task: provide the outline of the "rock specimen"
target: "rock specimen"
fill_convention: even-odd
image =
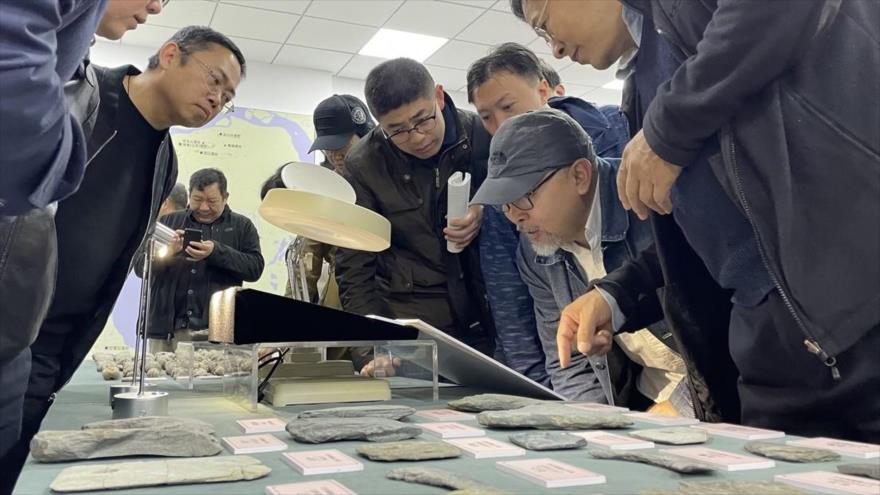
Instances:
[[[387,479],[398,480],[413,483],[422,484],[457,490],[490,490],[482,493],[497,493],[492,488],[475,481],[452,472],[436,468],[420,467],[407,467],[391,470],[386,473]]]
[[[296,441],[308,443],[319,443],[343,440],[362,440],[378,442],[398,441],[416,437],[421,434],[421,428],[394,420],[379,418],[364,417],[360,418],[324,418],[296,419],[289,422],[285,428]]]
[[[545,404],[527,406],[517,409],[502,411],[486,411],[478,414],[477,419],[480,424],[488,427],[505,428],[571,429],[581,430],[586,429],[624,428],[633,424],[631,420],[618,414],[609,414],[588,412],[554,404],[544,403]]]
[[[786,484],[769,481],[738,481],[727,480],[723,481],[709,481],[703,482],[681,481],[678,491],[656,490],[643,490],[640,495],[753,495],[757,494],[766,495],[806,495],[806,492]]]
[[[53,462],[141,455],[148,455],[174,457],[198,457],[215,455],[222,450],[211,425],[197,420],[163,417],[142,418],[107,421],[85,425],[82,430],[58,431],[41,431],[31,440],[31,453],[37,462]]]
[[[851,463],[845,464],[838,465],[838,471],[844,474],[846,474],[867,477],[880,480],[880,463]]]
[[[586,446],[588,442],[583,438],[572,434],[557,432],[525,432],[509,436],[509,440],[514,444],[527,449],[538,451],[551,450],[574,449]]]
[[[118,368],[115,365],[109,364],[105,365],[101,372],[102,372],[102,378],[105,380],[117,380],[122,378],[122,374]]]
[[[634,437],[662,444],[679,445],[700,444],[705,443],[708,439],[708,435],[706,431],[694,428],[684,427],[670,427],[666,428],[660,428],[639,430],[628,433]]]
[[[223,482],[258,479],[265,476],[272,470],[253,457],[237,455],[205,459],[183,459],[152,461],[129,462],[110,464],[89,464],[70,467],[63,470],[50,485],[51,490],[57,492],[73,492],[169,485]]]
[[[790,462],[808,463],[813,462],[827,462],[839,460],[840,456],[838,453],[825,449],[812,448],[778,443],[758,441],[752,441],[745,444],[744,448],[749,452],[768,458]]]
[[[686,474],[704,474],[713,471],[715,468],[703,463],[682,459],[677,459],[670,456],[646,452],[617,451],[606,449],[592,449],[589,452],[592,457],[599,459],[608,459],[642,463],[664,468],[676,472]]]
[[[459,457],[462,453],[460,449],[448,443],[439,441],[406,441],[402,442],[393,442],[362,446],[357,448],[357,453],[374,461],[416,461]]]
[[[385,405],[372,405],[367,406],[339,407],[324,409],[304,411],[297,416],[301,419],[327,417],[347,418],[360,417],[375,417],[399,420],[415,413],[415,409],[407,406]]]
[[[461,411],[475,412],[505,410],[516,409],[530,405],[541,404],[542,401],[525,397],[501,394],[478,394],[452,401],[447,404],[449,408]]]

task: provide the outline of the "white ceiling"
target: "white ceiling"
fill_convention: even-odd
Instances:
[[[609,90],[600,87],[613,79],[613,71],[601,71],[553,58],[546,43],[537,37],[528,26],[510,14],[509,0],[172,0],[159,15],[149,17],[148,23],[127,34],[121,44],[158,48],[179,28],[189,25],[208,25],[227,35],[240,46],[248,60],[325,71],[341,77],[361,79],[382,59],[358,55],[358,51],[381,27],[449,38],[449,42],[424,62],[436,80],[450,91],[463,91],[466,85],[465,71],[473,61],[487,53],[492,46],[505,41],[514,41],[527,45],[558,70],[570,95],[608,102]]]

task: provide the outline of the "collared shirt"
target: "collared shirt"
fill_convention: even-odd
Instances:
[[[642,329],[631,333],[620,332],[615,335],[615,341],[631,360],[643,367],[636,384],[639,391],[648,398],[658,403],[668,400],[676,386],[686,375],[686,367],[681,357],[674,352],[647,329]],[[561,247],[572,254],[586,280],[604,277],[606,273],[601,246],[602,220],[599,181],[600,177],[596,174],[597,186],[594,194],[588,219],[585,225],[585,239],[588,246],[572,243]],[[607,301],[609,297],[601,289],[597,289]]]

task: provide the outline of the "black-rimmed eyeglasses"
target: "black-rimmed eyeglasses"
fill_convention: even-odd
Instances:
[[[495,208],[504,213],[508,213],[511,209],[511,207],[515,207],[519,210],[524,211],[530,210],[534,208],[534,204],[532,200],[532,196],[559,171],[563,169],[557,168],[545,176],[538,184],[522,197],[513,202],[497,206]]]
[[[402,129],[389,134],[383,129],[383,133],[387,139],[391,140],[397,144],[404,144],[410,140],[412,131],[418,132],[421,134],[425,134],[436,128],[437,122],[437,109],[433,114],[418,121],[409,129]]]

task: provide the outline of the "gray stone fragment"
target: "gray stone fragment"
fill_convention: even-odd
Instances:
[[[844,474],[867,477],[880,480],[880,462],[875,463],[851,463],[838,465],[838,471]]]
[[[393,442],[362,446],[357,448],[357,453],[374,461],[414,461],[451,458],[459,457],[462,453],[460,449],[448,443],[439,441],[405,441],[403,442]]]
[[[223,450],[210,425],[197,420],[182,420],[178,418],[138,418],[134,420],[115,420],[86,425],[83,430],[59,431],[48,430],[39,432],[31,441],[31,453],[37,462],[53,462],[141,455],[175,457],[198,457],[215,455]]]
[[[362,440],[380,442],[398,441],[416,437],[421,434],[421,428],[394,420],[379,418],[362,417],[364,418],[326,418],[294,419],[287,424],[286,429],[291,436],[299,442],[316,443],[344,440]]]
[[[583,438],[572,434],[557,432],[525,432],[509,436],[509,440],[516,445],[531,450],[540,451],[551,450],[576,449],[587,445],[587,441]]]
[[[396,480],[458,490],[476,489],[479,490],[492,490],[492,488],[474,480],[449,471],[435,468],[423,467],[406,467],[391,470],[386,473],[386,478]],[[496,492],[483,492],[486,493],[498,493]]]
[[[713,467],[703,463],[682,459],[678,459],[673,456],[668,456],[654,453],[646,452],[616,451],[608,449],[592,449],[588,451],[592,457],[599,459],[619,460],[647,464],[667,469],[676,472],[686,474],[704,474],[713,471]]]
[[[700,444],[705,443],[708,439],[708,435],[706,431],[700,429],[685,427],[669,427],[663,428],[646,429],[634,431],[629,433],[632,436],[640,439],[647,440],[662,444],[679,445]]]
[[[634,424],[631,420],[619,414],[593,413],[550,403],[526,406],[518,409],[503,411],[486,411],[477,415],[478,422],[483,426],[500,428],[573,429],[581,430],[585,429],[624,428]]]
[[[356,417],[375,417],[399,420],[415,413],[415,409],[407,406],[387,405],[372,405],[368,406],[336,407],[332,408],[304,411],[297,416],[302,419],[310,418],[329,417],[349,418]]]
[[[239,455],[202,459],[183,459],[151,461],[128,462],[109,464],[86,464],[66,468],[57,476],[50,486],[51,490],[57,492],[74,492],[170,485],[224,482],[257,479],[265,476],[272,470],[253,457]]]
[[[516,409],[530,405],[543,403],[539,400],[525,397],[501,394],[477,394],[448,402],[447,406],[452,409],[469,412],[477,412]]]
[[[769,442],[757,441],[752,441],[745,444],[744,448],[749,452],[768,458],[790,462],[806,463],[817,462],[829,462],[839,460],[841,456],[837,453],[826,449],[820,449],[800,446]]]
[[[739,481],[726,480],[722,481],[706,481],[702,482],[686,481],[680,482],[679,490],[643,490],[640,495],[769,495],[806,495],[807,492],[786,484],[770,481]]]
[[[510,492],[506,492],[490,487],[486,487],[484,488],[468,488],[451,491],[446,493],[445,495],[508,495]]]

